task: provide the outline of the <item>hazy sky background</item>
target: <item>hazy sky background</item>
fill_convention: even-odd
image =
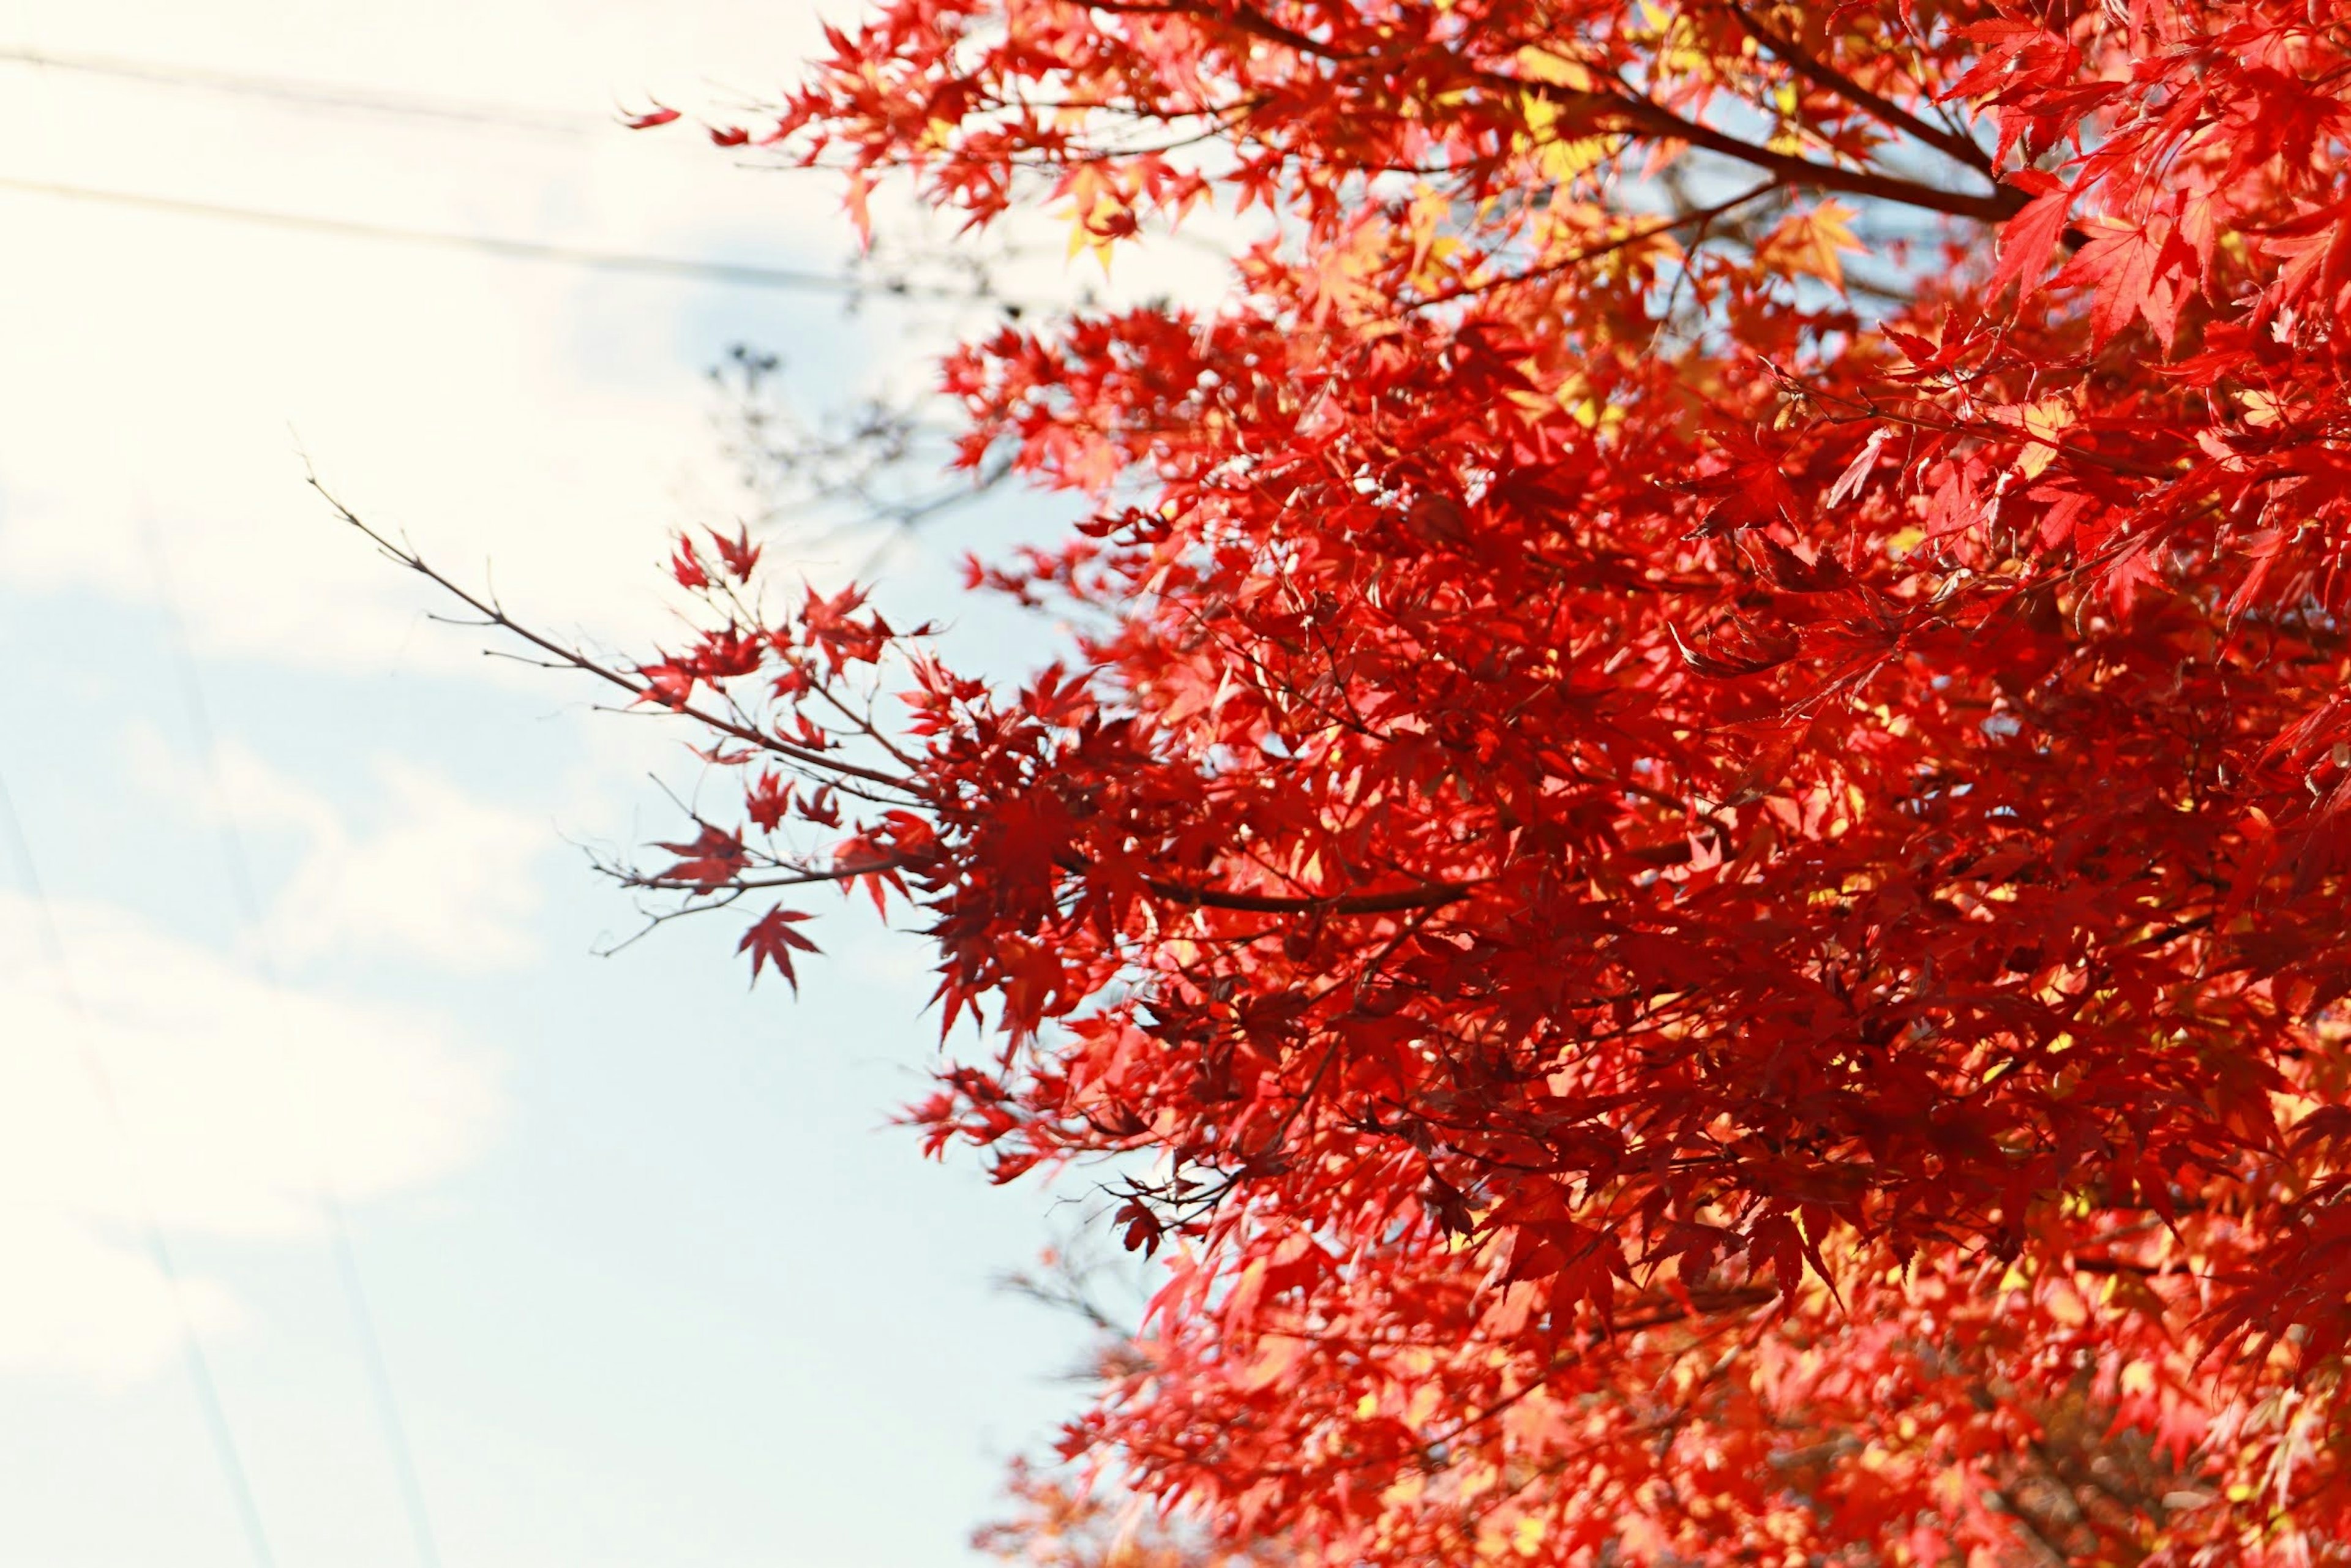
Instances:
[[[810,7],[721,0],[411,0],[410,4],[18,0],[0,6],[0,765],[48,894],[46,911],[0,848],[0,1560],[59,1567],[254,1563],[183,1358],[179,1320],[143,1238],[151,1211],[169,1239],[277,1563],[355,1568],[418,1563],[320,1200],[340,1191],[444,1563],[516,1568],[626,1564],[915,1568],[962,1562],[1008,1454],[1040,1446],[1076,1396],[1051,1380],[1080,1351],[1074,1328],[992,1287],[1035,1255],[1086,1189],[997,1191],[883,1125],[934,1051],[920,946],[832,918],[801,998],[747,985],[727,926],[675,926],[614,959],[590,956],[630,915],[568,841],[637,842],[674,826],[644,774],[678,756],[658,723],[592,715],[579,686],[480,659],[478,637],[427,622],[424,588],[371,556],[304,489],[302,456],[353,507],[554,622],[626,641],[660,634],[664,530],[738,513],[703,375],[736,340],[785,350],[807,407],[917,363],[938,312],[497,258],[59,197],[27,183],[613,251],[828,269],[850,250],[834,185],[746,169],[697,135],[631,135],[611,121],[657,95],[688,108],[773,92],[814,37]],[[516,125],[297,102],[256,79],[495,108]],[[894,601],[940,606],[961,538],[902,549],[889,570]],[[971,612],[958,633],[967,656],[1009,669],[1034,659],[1046,632]],[[262,923],[240,913],[223,822],[248,847]],[[1074,287],[1056,249],[1022,287]],[[998,532],[1051,517],[1034,500],[998,509]],[[44,915],[62,936],[70,985],[42,946]]]

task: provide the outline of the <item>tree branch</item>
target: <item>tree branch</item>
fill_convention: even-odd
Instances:
[[[1499,87],[1533,95],[1587,122],[1590,131],[1639,131],[1656,138],[1679,141],[1771,172],[1788,185],[1847,193],[1996,224],[2013,216],[2031,198],[2023,190],[2005,186],[1985,194],[1951,192],[1894,176],[1817,162],[1753,145],[1709,126],[1682,117],[1658,104],[1630,93],[1579,91],[1540,79],[1492,73],[1486,79]]]
[[[307,475],[308,483],[344,521],[374,543],[388,558],[423,576],[480,616],[484,623],[522,639],[564,666],[581,671],[628,692],[640,702],[650,701],[747,744],[822,771],[862,779],[903,792],[912,793],[905,779],[801,747],[684,702],[672,703],[658,696],[648,683],[630,678],[582,652],[534,631],[508,616],[495,598],[485,599],[469,591],[429,564],[413,549],[396,543],[367,524],[328,490],[313,472]]]
[[[1155,878],[1144,878],[1144,883],[1155,894],[1181,904],[1245,913],[1268,914],[1319,914],[1348,915],[1433,909],[1466,899],[1478,884],[1438,883],[1380,893],[1317,899],[1265,895],[1196,887]]]
[[[1808,54],[1755,17],[1744,5],[1732,0],[1729,8],[1740,24],[1761,46],[1804,79],[1847,100],[1886,124],[1989,176],[1995,172],[1991,159],[1975,141],[1953,131],[1928,123]]]

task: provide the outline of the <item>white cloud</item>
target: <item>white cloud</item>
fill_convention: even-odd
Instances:
[[[434,593],[340,528],[304,486],[298,442],[344,499],[471,582],[488,562],[520,612],[636,643],[664,630],[658,570],[671,525],[727,517],[701,375],[730,334],[793,348],[802,387],[819,399],[903,373],[947,340],[954,313],[883,304],[852,327],[833,302],[568,268],[0,191],[0,218],[41,238],[0,251],[0,328],[12,370],[0,390],[0,583],[143,601],[156,591],[142,528],[161,538],[186,620],[202,648],[318,666],[425,665],[505,679],[518,672],[475,657],[479,638],[417,625]],[[835,176],[745,169],[689,128],[553,139],[360,114],[323,115],[220,93],[0,65],[0,144],[15,149],[6,176],[375,224],[624,251],[829,267],[853,246]],[[596,115],[658,95],[703,113],[780,90],[817,40],[810,7],[748,4],[673,7],[589,0],[426,1],[387,29],[340,7],[238,0],[193,7],[154,0],[89,0],[52,8],[22,44],[59,54],[136,52],[141,59]],[[1120,251],[1108,294],[1212,293],[1215,256],[1179,244]],[[1030,244],[1006,283],[1028,298],[1104,287],[1092,258],[1065,259],[1061,220],[1016,225]]]
[[[54,916],[75,972],[71,993],[47,960],[37,910],[21,894],[0,898],[0,1368],[62,1370],[103,1378],[137,1377],[169,1356],[179,1334],[175,1312],[143,1242],[148,1214],[173,1236],[270,1240],[317,1235],[327,1189],[356,1202],[418,1186],[454,1171],[484,1144],[499,1113],[492,1071],[431,1022],[346,999],[263,983],[221,955],[162,934],[122,909],[89,902],[59,904]],[[186,1283],[190,1313],[206,1329],[234,1326],[242,1312],[220,1283],[196,1277]]]
[[[131,771],[163,799],[201,802],[204,816],[227,812],[241,835],[297,834],[305,846],[290,875],[271,894],[266,936],[270,956],[298,963],[332,954],[407,956],[455,971],[478,971],[521,965],[536,953],[528,927],[542,899],[534,864],[555,842],[553,830],[540,818],[475,798],[431,769],[395,757],[376,758],[377,802],[359,821],[239,744],[219,747],[218,790],[195,761],[173,750],[149,727],[133,727],[127,740]]]
[[[748,329],[775,314],[769,298],[467,254],[0,191],[0,212],[43,240],[0,254],[0,327],[12,356],[0,416],[12,436],[0,480],[0,580],[142,601],[155,592],[140,519],[162,537],[193,635],[203,647],[329,666],[402,661],[484,670],[468,637],[410,635],[430,593],[340,527],[303,485],[298,441],[344,497],[471,578],[490,559],[523,604],[623,632],[653,623],[657,569],[680,476],[714,461],[699,384],[707,356],[682,326],[698,311],[742,308]],[[2,173],[19,179],[389,225],[622,250],[820,265],[847,247],[808,217],[834,193],[740,173],[706,143],[606,131],[566,141],[363,115],[314,115],[261,99],[0,66],[0,139],[19,152]],[[746,5],[717,20],[625,5],[429,5],[390,30],[323,9],[246,0],[203,7],[96,0],[51,11],[26,45],[57,53],[136,54],[144,60],[608,114],[614,101],[676,80],[683,50],[714,60],[795,57],[810,28],[804,11]],[[238,38],[240,58],[207,61],[221,37]],[[793,256],[795,235],[823,235],[813,256]]]
[[[309,852],[277,898],[274,922],[279,949],[297,960],[338,949],[393,948],[450,968],[479,970],[528,960],[534,947],[523,926],[540,903],[532,864],[549,844],[550,830],[538,819],[471,799],[437,776],[411,763],[386,758],[377,767],[389,808],[376,831],[355,836],[337,823],[316,831]]]
[[[207,1338],[243,1326],[247,1317],[228,1291],[209,1279],[183,1280],[179,1286],[187,1328],[172,1297],[172,1285],[139,1244],[105,1235],[64,1212],[12,1198],[0,1202],[0,1256],[17,1285],[0,1295],[0,1372],[66,1373],[113,1386],[144,1376],[175,1354],[187,1329]]]

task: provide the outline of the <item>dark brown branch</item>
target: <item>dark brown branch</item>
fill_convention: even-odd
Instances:
[[[1621,120],[1616,127],[1594,122],[1592,130],[1630,130],[1686,142],[1770,172],[1785,183],[1800,187],[1837,191],[1989,222],[2001,222],[2015,214],[2030,198],[2021,190],[2005,187],[1986,194],[1955,193],[1888,175],[1846,169],[1761,148],[1701,123],[1686,120],[1662,106],[1635,95],[1575,91],[1553,83],[1496,73],[1479,73],[1489,84],[1512,91],[1531,92],[1570,112]],[[1205,23],[1228,23],[1253,36],[1325,61],[1341,64],[1356,58],[1284,26],[1244,5],[1226,11],[1188,0],[1090,0],[1089,8],[1120,15],[1177,15]],[[1933,145],[1943,144],[1932,127],[1917,122]]]
[[[905,869],[907,862],[895,858],[845,865],[823,871],[801,871],[781,875],[736,877],[716,883],[613,870],[611,873],[627,888],[712,894],[781,889],[844,882],[872,873]]]
[[[630,678],[577,649],[557,642],[512,619],[495,600],[476,596],[433,567],[411,548],[397,544],[358,517],[310,472],[308,481],[341,519],[371,540],[390,559],[421,575],[480,616],[483,623],[517,637],[567,667],[589,674],[631,694],[639,702],[649,701],[746,743],[820,771],[859,779],[903,792],[909,790],[906,779],[799,746],[686,703],[667,702],[657,695],[648,683]]]
[[[1523,273],[1506,274],[1481,283],[1448,289],[1413,303],[1406,311],[1415,312],[1497,289],[1526,283],[1596,260],[1639,243],[1694,225],[1705,225],[1783,187],[1780,181],[1767,181],[1727,200],[1642,227]]]
[[[1761,45],[1805,80],[1852,103],[1881,121],[1988,175],[1994,172],[1991,161],[1977,143],[1961,134],[1932,125],[1809,55],[1755,17],[1745,5],[1733,1],[1729,8],[1735,18]]]
[[[1991,223],[2005,222],[2031,199],[2024,191],[2008,186],[1982,195],[1952,192],[1889,175],[1825,164],[1759,147],[1702,123],[1687,120],[1638,95],[1574,90],[1543,80],[1495,74],[1487,78],[1495,86],[1538,96],[1596,131],[1632,131],[1685,142],[1771,172],[1790,186],[1843,193]]]
[[[1199,907],[1258,914],[1320,914],[1350,915],[1439,908],[1469,896],[1475,885],[1438,883],[1386,892],[1321,899],[1264,895],[1189,886],[1155,878],[1144,878],[1144,884],[1155,894],[1172,902]]]

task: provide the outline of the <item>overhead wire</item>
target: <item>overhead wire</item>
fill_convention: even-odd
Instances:
[[[146,193],[0,175],[0,190],[61,199],[319,234],[476,252],[512,259],[566,264],[595,270],[684,278],[751,287],[980,303],[994,302],[981,292],[885,279],[871,284],[835,273],[605,250],[501,237],[422,229],[194,201]]]
[[[90,1037],[88,1009],[73,980],[68,956],[18,813],[0,779],[0,820],[40,925],[42,940],[78,1030],[83,1064],[131,1165],[149,1253],[167,1286],[178,1321],[191,1380],[256,1568],[274,1568],[274,1556],[254,1492],[192,1313],[174,1257],[148,1193],[110,1072]],[[272,99],[312,108],[339,109],[575,136],[592,127],[587,117],[568,117],[238,74],[153,67],[133,61],[0,47],[0,62]],[[438,1547],[387,1362],[364,1286],[349,1221],[330,1177],[322,1176],[319,1196],[404,1511],[421,1568],[440,1568]],[[189,726],[214,790],[233,896],[252,934],[254,962],[271,990],[277,988],[277,967],[266,949],[257,887],[222,784],[214,731],[152,519],[141,519]],[[31,193],[109,201],[126,195],[32,182],[9,183]],[[217,217],[236,211],[144,197],[137,204]],[[353,228],[294,219],[295,226]],[[639,265],[656,258],[626,258]]]
[[[319,235],[465,251],[506,258],[757,288],[983,302],[984,293],[886,279],[874,282],[812,270],[623,252],[243,207],[149,193],[0,175],[0,191]],[[172,1297],[192,1384],[256,1568],[276,1568],[267,1533],[167,1239],[152,1204],[110,1074],[93,1040],[89,1019],[16,809],[0,777],[0,821],[40,924],[43,944],[77,1029],[78,1052],[132,1169],[148,1250]],[[599,123],[584,117],[234,72],[157,66],[129,59],[0,47],[0,63],[265,99],[306,108],[349,110],[565,136],[582,135]],[[369,1376],[380,1426],[421,1568],[440,1568],[437,1539],[345,1211],[330,1176],[321,1173],[319,1198]],[[248,929],[255,965],[274,991],[278,983],[257,883],[228,801],[211,713],[174,597],[165,556],[150,517],[143,526],[188,725],[214,800],[232,895]]]
[[[184,1283],[153,1200],[151,1184],[109,1066],[94,1037],[89,1009],[75,979],[68,952],[13,794],[0,773],[0,834],[6,838],[18,879],[30,900],[38,939],[74,1029],[76,1052],[120,1148],[146,1249],[165,1287],[177,1322],[187,1372],[250,1556],[256,1568],[275,1568],[275,1560],[249,1476],[188,1302]]]
[[[0,175],[0,191],[338,236],[471,251],[508,259],[568,265],[605,272],[678,278],[746,287],[977,304],[1005,304],[984,287],[952,287],[891,277],[863,278],[841,273],[629,252],[381,224],[201,201],[76,183]],[[255,98],[307,109],[344,110],[419,120],[575,137],[611,127],[614,122],[579,114],[250,73],[217,70],[98,55],[57,52],[20,46],[0,46],[0,63]]]
[[[55,52],[21,46],[0,46],[0,64],[271,100],[306,109],[357,112],[572,138],[607,128],[611,123],[588,115],[250,73],[154,63],[110,56]]]
[[[279,968],[271,951],[266,912],[224,776],[210,706],[180,610],[166,552],[150,513],[141,511],[141,527],[190,736],[204,772],[234,900],[245,927],[252,963],[274,995],[279,986]],[[377,1418],[420,1568],[441,1568],[438,1542],[399,1400],[360,1266],[354,1239],[331,1169],[321,1166],[315,1175],[319,1205],[325,1218],[341,1286],[369,1377]]]

